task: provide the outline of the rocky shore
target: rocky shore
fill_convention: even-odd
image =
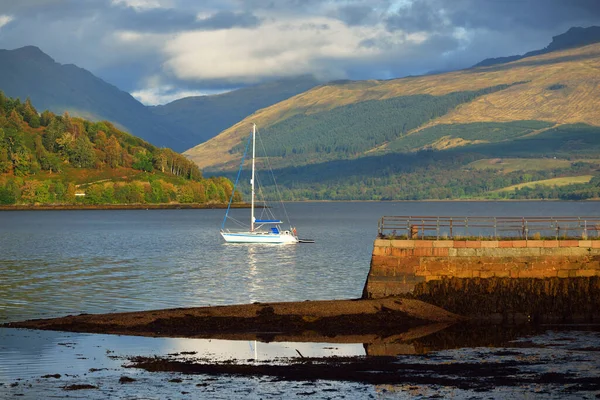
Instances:
[[[88,333],[119,334],[158,337],[220,338],[251,334],[266,337],[275,335],[302,335],[307,332],[332,338],[338,335],[374,335],[396,334],[414,327],[436,323],[453,323],[464,319],[440,308],[418,300],[394,298],[383,299],[371,299],[288,302],[172,309],[106,314],[86,314],[56,318],[7,323],[3,327],[49,330]]]

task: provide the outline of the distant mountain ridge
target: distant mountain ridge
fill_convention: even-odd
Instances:
[[[108,120],[114,123],[159,147],[171,147],[179,151],[185,150],[189,144],[194,142],[191,134],[180,127],[176,129],[170,124],[151,113],[148,108],[135,99],[129,94],[107,83],[86,70],[71,64],[59,64],[37,47],[28,46],[13,50],[0,50],[0,88],[6,95],[24,100],[28,97],[37,108],[50,110],[58,114],[68,111],[71,115],[84,117],[95,121]]]
[[[162,106],[147,107],[127,93],[95,76],[91,72],[71,64],[60,64],[36,46],[27,46],[13,50],[0,50],[0,88],[6,95],[24,100],[29,97],[33,104],[40,109],[47,109],[58,114],[68,111],[71,115],[83,117],[94,121],[107,120],[157,146],[172,148],[177,151],[184,151],[215,136],[220,132],[258,110],[310,89],[320,83],[309,75],[275,81],[244,88],[217,95],[183,98]]]
[[[164,105],[156,106],[149,108],[154,114],[167,120],[175,126],[192,131],[196,140],[193,146],[211,139],[222,131],[237,123],[258,110],[272,105],[306,91],[321,83],[310,75],[291,78],[283,79],[243,88],[217,95],[185,97]]]
[[[531,51],[521,55],[515,55],[502,57],[490,58],[484,60],[474,65],[473,68],[490,66],[494,65],[507,63],[519,60],[525,58],[544,54],[555,51],[564,50],[571,48],[578,47],[600,42],[600,27],[595,26],[585,28],[579,27],[573,27],[564,33],[553,37],[551,42],[545,49]]]

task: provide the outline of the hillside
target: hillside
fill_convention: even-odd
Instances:
[[[258,110],[272,105],[315,87],[319,83],[309,75],[295,78],[284,79],[248,87],[217,95],[186,97],[161,106],[149,107],[152,112],[172,125],[185,131],[192,131],[195,142],[188,147],[191,147],[206,141]]]
[[[197,166],[181,155],[167,148],[158,148],[141,139],[119,130],[107,121],[93,122],[65,114],[60,117],[47,110],[39,114],[30,101],[22,102],[18,99],[7,98],[0,90],[0,205],[41,204],[77,205],[171,203],[226,203],[231,195],[232,183],[224,178],[204,179]]]
[[[526,188],[500,192],[494,190],[531,181],[598,174],[600,164],[600,43],[521,59],[510,63],[433,75],[378,81],[341,82],[325,84],[257,112],[209,141],[183,153],[207,171],[232,171],[237,168],[251,123],[257,123],[271,164],[275,167],[279,184],[285,187],[290,199],[419,199],[488,197],[493,198],[580,198],[599,197],[596,178],[587,183],[545,188]],[[470,167],[471,162],[498,158],[518,158],[531,160],[518,170],[479,169]],[[549,158],[565,162],[550,168],[532,169],[526,166]]]
[[[598,101],[600,97],[600,43],[529,58],[506,64],[459,71],[437,75],[404,78],[386,81],[363,81],[323,85],[267,108],[260,110],[246,119],[224,131],[217,137],[183,153],[203,168],[217,169],[234,167],[240,159],[239,144],[248,131],[252,121],[262,130],[272,132],[273,136],[288,135],[289,124],[302,122],[306,128],[301,135],[302,141],[313,141],[318,137],[327,138],[329,127],[347,132],[347,137],[369,143],[370,148],[351,154],[342,151],[337,158],[358,157],[377,151],[384,152],[389,145],[405,136],[417,135],[426,128],[444,124],[509,123],[515,121],[539,121],[540,128],[563,124],[583,123],[593,126],[600,126],[600,115]],[[433,115],[429,120],[422,120],[419,127],[406,132],[402,127],[412,117],[402,113],[401,109],[390,118],[394,123],[393,127],[373,125],[367,130],[357,131],[353,128],[356,122],[369,117],[368,112],[350,113],[354,118],[338,120],[335,116],[352,107],[363,107],[368,101],[374,110],[378,103],[405,98],[410,103],[410,96],[431,96],[436,99],[453,94],[481,91],[490,91],[460,104],[441,115]],[[331,153],[314,149],[308,158],[306,153],[277,160],[281,165],[295,165],[319,161],[332,157]],[[507,85],[503,90],[491,90],[501,85]],[[484,131],[479,140],[488,141]],[[370,140],[371,135],[379,137],[377,141]],[[522,134],[532,134],[529,130]]]
[[[126,130],[160,147],[170,147],[178,151],[182,151],[200,142],[194,139],[192,133],[183,127],[175,127],[153,113],[129,94],[105,82],[86,70],[71,64],[63,65],[56,62],[37,47],[29,46],[13,50],[0,50],[0,89],[8,96],[24,100],[28,97],[39,109],[47,109],[59,115],[67,111],[74,116],[79,116],[94,121],[109,120]]]

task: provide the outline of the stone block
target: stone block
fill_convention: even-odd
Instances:
[[[416,266],[412,265],[400,265],[390,270],[392,271],[394,277],[395,276],[414,275],[415,275],[417,268]]]
[[[544,247],[544,241],[540,240],[528,240],[527,243],[527,247],[530,248],[540,248]]]
[[[482,246],[482,242],[477,240],[478,241],[466,241],[466,248],[481,248]]]
[[[600,240],[592,240],[591,247],[594,249],[600,249]]]
[[[497,270],[495,271],[494,272],[494,276],[497,277],[502,278],[506,278],[510,277],[510,271],[508,270]]]
[[[396,267],[398,264],[398,258],[389,256],[379,256],[373,255],[371,261],[371,267],[376,266],[392,267]]]
[[[498,241],[498,247],[501,248],[512,248],[513,246],[513,241],[509,240],[506,240],[502,241]]]
[[[576,270],[576,276],[579,277],[592,277],[598,275],[600,275],[600,271],[592,269],[579,269],[581,270]]]
[[[449,256],[449,249],[447,248],[433,248],[433,256],[440,257],[445,257]]]
[[[457,251],[457,257],[473,257],[477,256],[477,249],[473,248],[458,248]]]
[[[454,246],[454,241],[452,240],[436,240],[438,241],[433,241],[433,247],[436,248],[453,248]]]
[[[547,248],[541,249],[540,254],[540,255],[545,256],[568,256],[572,255],[572,253],[571,248],[563,247],[559,247],[557,248]]]
[[[411,267],[415,267],[415,268],[419,266],[421,258],[420,257],[412,256],[408,256],[410,257],[406,257],[400,258],[398,260],[398,266],[402,267],[406,267],[410,266]]]
[[[392,247],[401,248],[414,248],[415,246],[415,241],[413,240],[391,240],[391,245]]]
[[[529,269],[530,270],[523,270],[519,271],[519,278],[537,278],[542,279],[547,277],[544,271],[537,270],[533,270]]]
[[[579,241],[577,240],[559,240],[559,247],[579,247]]]
[[[412,248],[404,248],[392,247],[391,249],[390,247],[391,253],[391,255],[395,257],[402,258],[407,257],[414,256],[414,249]]]
[[[495,240],[491,241],[481,241],[481,248],[498,248],[499,246],[499,241]]]
[[[558,240],[547,240],[543,241],[543,247],[546,248],[557,248],[559,247],[559,243]]]
[[[477,256],[482,257],[492,257],[494,258],[503,257],[507,255],[507,249],[503,248],[480,248],[482,249],[477,249]],[[496,262],[498,261],[497,260],[491,260],[489,261]]]
[[[384,247],[379,246],[375,246],[373,249],[373,255],[382,256],[390,255],[391,253],[391,247],[388,246]]]
[[[425,277],[426,282],[437,280],[441,280],[442,278],[441,276],[437,275],[429,275]]]
[[[374,242],[374,247],[389,247],[391,244],[391,240],[385,239],[376,239]]]
[[[562,269],[557,271],[557,276],[560,278],[568,278],[569,276],[569,271],[571,270],[566,269]]]
[[[458,250],[455,248],[449,248],[448,251],[448,256],[451,257],[457,257],[458,253]]]
[[[515,248],[523,248],[527,247],[527,241],[525,240],[516,240],[512,241],[512,247]]]
[[[592,246],[592,241],[590,240],[580,240],[578,246],[581,248],[591,248]]]
[[[452,268],[451,266],[455,263],[451,263],[447,258],[431,257],[421,259],[420,267],[418,267],[418,271],[427,271],[430,273],[438,273],[442,271],[449,272]]]
[[[480,270],[479,273],[479,277],[484,279],[491,278],[495,276],[496,276],[494,272],[495,271],[490,271]]]
[[[458,249],[461,248],[465,248],[467,247],[466,242],[467,244],[467,241],[461,240],[455,240],[454,243],[454,248]]]
[[[454,277],[459,278],[473,278],[473,273],[475,272],[471,269],[464,269],[466,270],[461,270],[456,272],[454,275]]]
[[[416,256],[422,256],[420,257],[426,256],[424,257],[429,257],[434,255],[434,251],[433,247],[423,247],[421,248],[416,248],[413,250],[413,254]]]
[[[415,240],[414,243],[414,247],[417,248],[428,248],[428,249],[433,247],[433,241],[431,240]]]

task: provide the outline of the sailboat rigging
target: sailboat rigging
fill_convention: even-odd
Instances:
[[[248,145],[243,155],[237,178],[231,196],[230,200],[220,233],[226,242],[235,243],[266,243],[291,244],[300,242],[297,235],[295,227],[290,227],[287,231],[281,228],[282,221],[271,216],[269,219],[255,218],[255,184],[256,178],[255,174],[256,142],[256,124],[254,124],[251,135],[252,151],[252,165],[250,182],[251,186],[251,208],[249,229],[245,230],[237,230],[233,231],[225,228],[225,223],[229,216],[230,208],[242,168],[244,163]],[[263,211],[270,210],[267,208],[263,208]],[[270,229],[264,229],[264,227],[270,227]]]

